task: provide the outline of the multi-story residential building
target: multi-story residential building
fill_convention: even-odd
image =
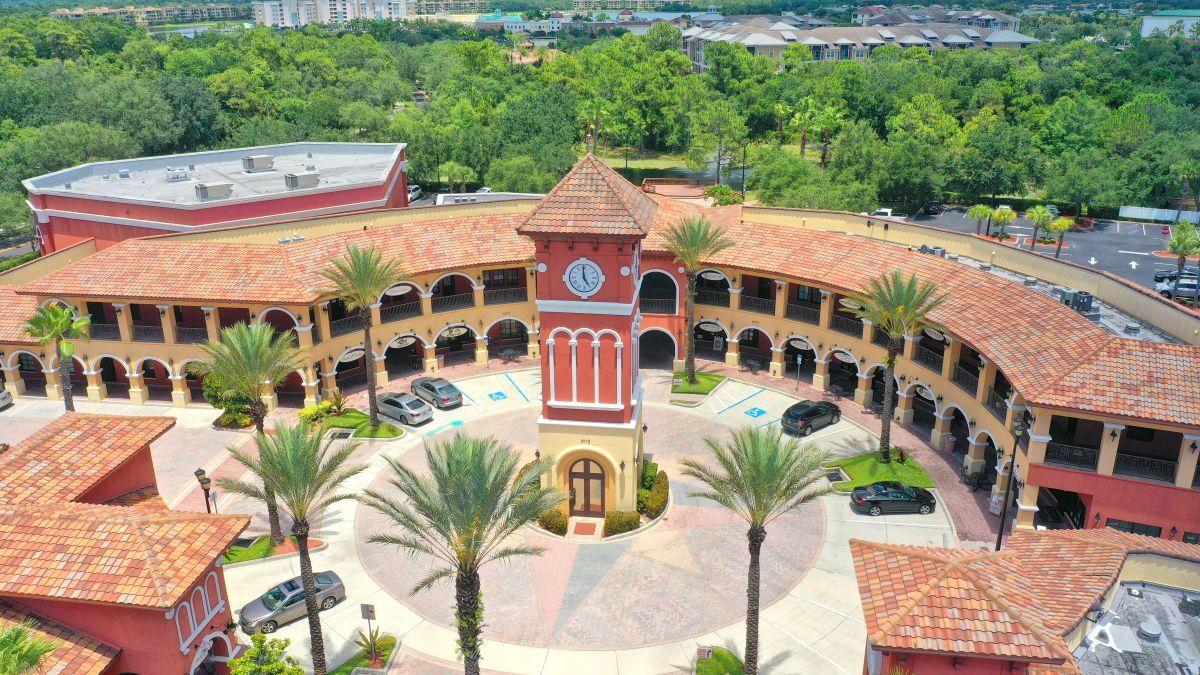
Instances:
[[[1140,34],[1143,38],[1155,36],[1172,36],[1177,35],[1186,39],[1195,39],[1200,36],[1200,9],[1183,9],[1179,10],[1162,10],[1148,16],[1143,17],[1140,30]]]
[[[944,49],[993,48],[1023,48],[1039,40],[1011,31],[968,28],[950,24],[935,24],[881,28],[865,27],[829,27],[799,30],[783,22],[772,23],[770,18],[760,18],[742,22],[719,22],[706,27],[695,26],[683,31],[683,48],[698,72],[705,71],[704,46],[712,42],[732,42],[742,44],[755,55],[782,61],[783,52],[789,44],[798,43],[808,47],[814,60],[864,60],[878,47],[891,44],[902,48],[919,47],[933,52]]]
[[[122,417],[68,413],[0,454],[0,557],[6,562],[0,570],[0,628],[31,619],[38,633],[59,647],[44,659],[40,672],[86,675],[125,673],[228,673],[225,663],[239,651],[221,565],[222,555],[249,523],[249,517],[170,511],[158,493],[150,445],[175,425],[173,417]]]
[[[611,12],[623,10],[630,10],[640,12],[650,12],[658,10],[671,2],[671,0],[573,0],[572,9],[577,12]]]
[[[254,17],[257,24],[280,27],[297,28],[313,23],[344,23],[357,19],[380,20],[400,20],[410,15],[411,0],[254,0]]]
[[[479,14],[492,12],[494,4],[491,0],[406,0],[406,12],[408,16],[422,16],[442,14]]]
[[[894,26],[939,23],[955,24],[970,27],[1019,32],[1021,23],[1018,18],[1005,13],[991,10],[949,10],[939,7],[911,7],[909,8],[897,8],[891,11],[865,18],[861,23],[866,26]]]
[[[263,0],[253,3],[253,11],[255,22],[259,25],[286,28],[301,28],[307,25],[318,22],[317,5],[316,0]]]
[[[1200,365],[1200,347],[1115,335],[1050,296],[987,270],[994,265],[1095,293],[1142,322],[1192,343],[1200,333],[1200,315],[1112,275],[967,234],[848,213],[741,206],[706,208],[635,190],[611,170],[593,162],[579,166],[547,197],[376,211],[199,230],[120,242],[102,249],[87,240],[0,275],[0,372],[13,395],[58,397],[66,385],[92,400],[167,401],[186,407],[201,396],[201,384],[185,366],[202,355],[196,344],[239,322],[261,322],[295,334],[306,364],[263,399],[271,405],[301,405],[370,377],[381,383],[413,371],[435,372],[454,360],[483,363],[504,353],[545,360],[549,335],[538,332],[548,305],[534,301],[534,291],[556,281],[536,264],[534,244],[516,229],[560,202],[567,184],[574,204],[607,204],[615,199],[647,232],[636,263],[608,276],[637,278],[636,303],[600,309],[641,313],[629,354],[681,355],[686,341],[693,340],[700,356],[810,381],[818,389],[841,392],[867,408],[883,403],[885,340],[841,301],[883,270],[899,269],[935,283],[948,297],[932,316],[944,329],[907,337],[896,371],[895,418],[962,454],[965,473],[995,475],[995,498],[1002,500],[1012,475],[1017,527],[1114,527],[1173,539],[1200,531],[1200,387],[1194,375]],[[350,245],[371,246],[402,262],[409,275],[371,306],[375,344],[362,345],[360,324],[318,274]],[[697,331],[688,336],[682,312],[684,279],[660,236],[662,228],[688,215],[704,216],[728,230],[736,245],[708,261],[698,289]],[[20,331],[25,317],[47,303],[60,303],[92,317],[91,339],[78,345],[71,381],[61,382],[54,358]],[[963,259],[922,254],[913,248],[933,242]]]
[[[55,9],[49,15],[53,18],[76,20],[91,17],[113,18],[125,23],[140,25],[157,25],[169,23],[186,23],[237,19],[250,17],[250,7],[244,4],[189,4],[183,5],[112,8],[102,7],[86,9]]]
[[[305,217],[407,205],[406,163],[403,144],[297,143],[85,164],[24,181],[42,252],[49,253],[92,238],[99,249],[128,238],[238,224],[280,222]]]
[[[475,28],[482,30],[498,30],[506,32],[530,32],[530,21],[523,19],[520,15],[492,13],[478,17],[474,23]]]
[[[865,25],[868,20],[874,17],[882,15],[887,12],[889,8],[883,5],[869,5],[871,6],[860,7],[853,10],[851,15],[851,19],[854,24]]]

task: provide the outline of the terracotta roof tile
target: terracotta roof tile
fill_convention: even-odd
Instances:
[[[617,236],[644,236],[653,222],[657,203],[595,156],[590,154],[584,156],[558,184],[520,227],[518,231],[522,234],[547,234],[564,233]]]
[[[104,502],[105,505],[127,507],[152,511],[162,511],[169,510],[167,505],[159,493],[156,486],[150,485],[115,497]]]
[[[249,524],[249,517],[177,512],[154,512],[120,507],[69,503],[58,505],[33,504],[0,506],[0,570],[0,595],[42,597],[170,609],[205,571]]]
[[[0,286],[0,340],[0,344],[24,344],[29,345],[36,344],[35,340],[25,334],[24,329],[26,319],[33,315],[38,305],[37,297],[16,294],[16,290],[10,286]]]
[[[160,437],[175,425],[175,419],[167,416],[151,417],[127,417],[66,413],[55,421],[18,443],[0,456],[0,504],[34,503],[55,504],[78,499],[141,450]]]
[[[0,600],[0,630],[25,621],[32,621],[35,625],[32,633],[42,639],[59,645],[57,649],[45,657],[38,672],[42,675],[101,675],[118,656],[119,650],[92,637],[72,630],[8,601]]]

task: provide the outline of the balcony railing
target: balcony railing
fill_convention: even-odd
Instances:
[[[891,340],[891,337],[884,331],[875,328],[872,332],[872,343],[883,348],[888,348]]]
[[[730,307],[730,293],[725,291],[700,290],[696,292],[695,303],[709,306]]]
[[[773,315],[775,310],[775,303],[773,299],[742,295],[740,301],[740,309],[751,312],[769,315]]]
[[[652,298],[644,297],[639,300],[640,311],[645,314],[663,314],[672,315],[676,313],[676,302],[675,298]]]
[[[164,331],[161,326],[145,325],[135,325],[133,327],[133,340],[141,342],[164,342]]]
[[[523,287],[516,288],[507,288],[487,290],[484,291],[484,305],[490,305],[524,302],[528,299],[527,288]]]
[[[1114,469],[1114,473],[1170,483],[1174,483],[1177,463],[1173,461],[1117,453]]]
[[[966,370],[960,365],[956,365],[955,368],[953,378],[954,383],[973,396],[978,392],[978,376]]]
[[[334,337],[350,333],[357,330],[362,330],[362,322],[359,316],[357,314],[345,317],[330,322],[330,336]]]
[[[431,308],[433,312],[443,312],[466,307],[473,306],[473,293],[465,293],[431,298]]]
[[[832,317],[831,322],[831,327],[835,330],[853,336],[861,338],[863,330],[863,325],[861,320],[834,313]]]
[[[114,324],[104,324],[92,323],[90,326],[90,339],[95,340],[119,340],[121,339],[119,326]]]
[[[787,304],[785,318],[792,320],[800,321],[814,325],[818,325],[820,321],[820,311],[818,308],[805,305],[795,304]]]
[[[1051,442],[1047,444],[1045,459],[1047,463],[1072,467],[1091,471],[1095,471],[1098,464],[1100,449]]]
[[[176,341],[181,344],[194,344],[204,342],[208,337],[207,328],[181,327],[176,327]]]
[[[925,347],[917,346],[915,356],[915,360],[925,366],[937,373],[941,373],[942,369],[944,354],[936,352]]]
[[[987,406],[999,420],[1006,420],[1008,408],[1006,397],[1000,394],[994,389],[988,389],[987,398]]]
[[[421,315],[421,304],[419,300],[413,302],[396,304],[381,308],[380,312],[381,322],[386,323],[397,321],[406,318]]]

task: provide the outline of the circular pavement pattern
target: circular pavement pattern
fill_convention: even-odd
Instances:
[[[659,523],[634,537],[610,542],[589,543],[564,540],[527,529],[515,536],[548,549],[543,555],[490,564],[482,572],[486,638],[529,646],[575,649],[624,649],[656,645],[695,637],[743,620],[748,556],[744,522],[712,502],[687,496],[699,486],[682,479],[677,461],[684,457],[707,458],[704,436],[727,437],[729,428],[682,408],[648,404],[643,417],[650,428],[646,438],[647,452],[671,477],[671,508]],[[447,627],[453,627],[453,583],[445,582],[412,597],[408,591],[431,567],[431,561],[388,546],[366,543],[368,536],[389,529],[389,521],[371,508],[359,508],[356,525],[359,559],[380,587],[427,619]],[[813,503],[770,523],[762,557],[761,607],[766,608],[787,593],[810,568],[824,537],[824,514],[819,503]],[[504,413],[467,424],[461,429],[467,433],[493,436],[512,443],[528,461],[533,458],[538,408]],[[402,454],[403,464],[421,472],[426,468],[423,451],[415,447]],[[394,494],[387,469],[373,483],[371,488]]]

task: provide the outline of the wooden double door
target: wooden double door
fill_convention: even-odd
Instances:
[[[605,512],[604,487],[604,472],[599,462],[589,459],[581,459],[571,465],[569,475],[569,483],[570,487],[569,498],[570,513],[572,516],[603,517]]]

